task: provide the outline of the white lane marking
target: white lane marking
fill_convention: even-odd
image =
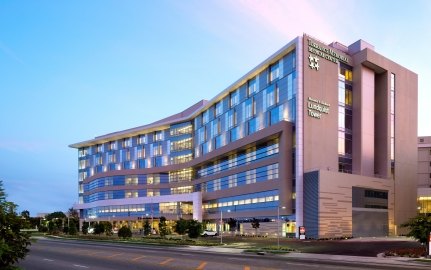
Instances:
[[[74,264],[73,265],[73,266],[81,268],[88,268],[90,267],[82,265]]]
[[[45,259],[42,260],[46,261],[50,261],[51,262],[55,260],[45,258]]]

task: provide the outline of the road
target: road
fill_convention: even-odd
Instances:
[[[207,248],[196,248],[149,246],[143,246],[68,240],[41,238],[31,245],[29,255],[17,265],[24,269],[32,270],[67,269],[82,270],[89,269],[93,270],[128,269],[168,270],[172,269],[205,270],[253,270],[298,269],[305,270],[312,269],[316,270],[359,269],[429,269],[429,265],[422,267],[413,268],[403,265],[368,264],[353,262],[345,262],[326,260],[312,260],[305,258],[293,258],[277,255],[266,255],[244,254],[234,250],[230,253],[222,252],[213,252]],[[213,250],[222,250],[218,248]]]

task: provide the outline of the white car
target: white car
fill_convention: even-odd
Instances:
[[[205,236],[203,237],[210,236],[216,236],[219,234],[215,231],[209,230],[204,230],[201,234],[201,236]]]
[[[89,234],[93,234],[94,232],[94,228],[90,227],[89,227],[87,231]]]

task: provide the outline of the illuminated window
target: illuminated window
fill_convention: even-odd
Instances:
[[[135,175],[131,176],[126,176],[125,181],[125,185],[138,185],[138,177]]]
[[[131,146],[131,138],[125,138],[124,140],[123,138],[122,145],[123,148],[127,148]]]
[[[163,131],[155,131],[153,137],[154,141],[162,141],[164,139],[164,135]]]
[[[138,138],[138,144],[146,144],[147,142],[147,135],[139,135]]]
[[[161,156],[163,152],[162,151],[162,145],[160,144],[156,145],[153,145],[153,156]]]
[[[215,105],[215,115],[218,116],[222,114],[223,112],[223,102],[222,100],[218,102]]]
[[[280,74],[279,66],[279,62],[276,62],[270,66],[269,73],[269,81],[272,82],[279,78]]]
[[[247,92],[248,96],[249,96],[253,95],[257,90],[256,82],[256,78],[254,78],[250,80],[249,79],[248,84]]]
[[[138,197],[138,191],[126,191],[125,194],[125,198],[134,198]]]
[[[230,107],[232,107],[238,104],[239,102],[239,90],[236,90],[230,93]]]

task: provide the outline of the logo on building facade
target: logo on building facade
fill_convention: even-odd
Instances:
[[[318,64],[319,58],[316,56],[312,57],[314,56],[309,55],[309,65],[311,69],[316,69],[316,71],[319,70],[319,62]]]

